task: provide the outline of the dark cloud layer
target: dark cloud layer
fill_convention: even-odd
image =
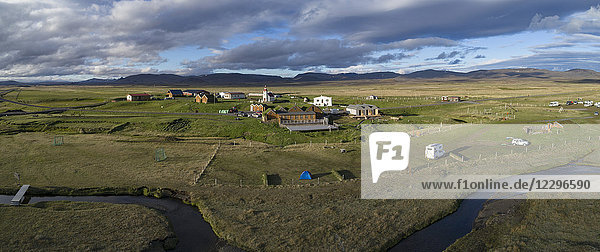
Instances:
[[[554,29],[561,32],[597,34],[600,28],[597,22],[593,22],[598,14],[595,1],[532,0],[526,1],[508,0],[486,1],[467,0],[425,1],[410,0],[404,1],[354,1],[332,0],[287,1],[265,0],[250,1],[234,0],[212,1],[179,0],[119,1],[100,0],[96,1],[56,0],[39,1],[29,0],[19,1],[0,0],[0,77],[92,75],[97,76],[110,76],[159,71],[152,67],[165,61],[161,54],[166,50],[186,46],[219,50],[218,54],[195,61],[185,62],[183,72],[207,72],[217,69],[282,69],[302,70],[316,67],[343,68],[366,64],[378,64],[406,59],[423,47],[459,47],[462,39],[514,33],[526,30]],[[278,31],[277,39],[264,39],[226,49],[227,41],[238,35],[259,34],[271,34]],[[468,48],[460,48],[458,53],[438,56],[439,60],[452,60],[470,53]],[[576,12],[584,12],[568,20],[564,17]]]

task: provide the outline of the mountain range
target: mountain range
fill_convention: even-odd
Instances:
[[[269,75],[230,73],[219,73],[202,75],[186,76],[171,74],[138,74],[116,79],[92,79],[76,82],[48,82],[26,83],[14,81],[0,81],[0,85],[168,85],[175,86],[212,85],[216,86],[223,85],[250,86],[311,82],[336,81],[361,80],[394,79],[400,80],[405,79],[484,79],[517,78],[553,79],[557,81],[569,81],[588,83],[600,83],[600,72],[583,69],[574,69],[566,71],[554,71],[530,68],[522,68],[518,69],[479,70],[465,73],[451,71],[429,70],[418,71],[406,74],[400,74],[392,72],[377,72],[360,74],[354,73],[343,73],[337,74],[315,73],[311,72],[299,74],[291,78]]]

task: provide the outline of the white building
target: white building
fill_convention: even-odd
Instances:
[[[151,96],[152,95],[143,93],[144,94],[128,94],[126,98],[127,101],[147,101],[151,100]]]
[[[275,95],[267,90],[267,86],[265,84],[262,96],[262,102],[274,102],[276,99]]]
[[[318,106],[332,106],[332,97],[320,96],[319,97],[315,97],[313,101],[313,105]]]
[[[245,93],[239,92],[224,92],[222,95],[223,99],[245,99],[246,97]]]
[[[356,105],[349,105],[346,109],[349,113],[351,115],[354,117],[362,117],[366,118],[371,117],[375,117],[379,116],[379,109],[377,106],[368,104],[360,104]]]

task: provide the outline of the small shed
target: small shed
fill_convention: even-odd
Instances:
[[[300,180],[311,180],[312,178],[312,174],[308,171],[303,171],[300,176]]]

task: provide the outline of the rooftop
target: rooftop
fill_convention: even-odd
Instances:
[[[303,125],[286,125],[285,127],[289,129],[287,130],[294,131],[316,131],[333,129],[337,129],[337,126],[332,125],[318,124],[307,124]]]

